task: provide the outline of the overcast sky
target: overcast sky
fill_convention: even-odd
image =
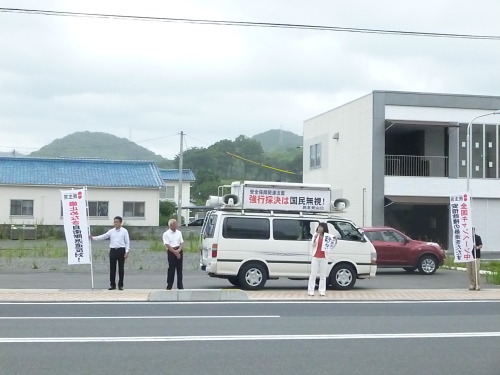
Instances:
[[[62,17],[0,12],[0,152],[16,150],[28,154],[56,139],[77,131],[100,131],[127,138],[165,157],[172,158],[179,152],[179,132],[186,133],[185,147],[206,147],[222,139],[234,140],[240,134],[251,136],[270,129],[283,129],[302,135],[303,121],[375,90],[393,90],[486,95],[500,95],[500,41],[416,37],[273,28],[222,26],[75,17]],[[0,0],[0,7],[160,17],[280,23],[481,35],[500,35],[500,0],[495,0],[308,0],[140,0],[90,0],[82,1]]]

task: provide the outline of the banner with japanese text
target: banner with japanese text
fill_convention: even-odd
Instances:
[[[472,228],[471,207],[470,194],[466,193],[457,195],[450,196],[450,209],[452,232],[452,239],[454,251],[454,262],[457,263],[470,262],[474,260],[473,248],[474,244],[474,237]]]
[[[61,190],[62,202],[62,207],[64,223],[64,228],[68,251],[68,265],[79,264],[91,264],[90,253],[90,247],[88,233],[88,226],[86,200],[86,189],[76,189],[74,190]]]
[[[331,195],[330,190],[324,189],[296,189],[277,187],[278,188],[264,187],[249,187],[245,186],[243,194],[243,208],[248,209],[274,210],[293,211],[301,211],[326,212],[330,211],[330,201]]]

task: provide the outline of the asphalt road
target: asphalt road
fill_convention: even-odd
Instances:
[[[499,374],[498,345],[500,334],[500,301],[487,302],[349,303],[325,302],[280,303],[163,303],[61,304],[0,304],[0,373],[12,375],[103,374],[277,374],[403,374],[407,375],[434,374]]]
[[[370,289],[453,289],[468,288],[468,280],[465,272],[445,269],[440,269],[433,275],[422,275],[417,272],[408,273],[401,269],[379,269],[375,278],[357,281],[355,288]],[[82,266],[82,272],[69,272],[53,271],[45,272],[36,270],[22,271],[0,271],[0,289],[91,289],[91,283],[90,266]],[[125,270],[125,288],[136,289],[160,289],[166,287],[166,273],[161,271],[131,270]],[[184,269],[184,288],[198,289],[221,288],[231,288],[232,286],[227,280],[210,277],[200,270]],[[307,289],[307,280],[299,280],[280,279],[267,281],[266,288],[279,289]],[[94,289],[103,289],[109,287],[109,274],[102,271],[94,274]],[[482,286],[490,288],[496,288],[500,286],[486,283],[486,279],[482,275]]]

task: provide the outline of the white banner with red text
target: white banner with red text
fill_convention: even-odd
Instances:
[[[474,260],[474,255],[473,251],[474,243],[474,237],[472,228],[471,205],[470,193],[461,194],[450,196],[450,210],[452,233],[452,240],[454,251],[454,262],[457,263],[470,262]]]
[[[86,189],[78,189],[61,191],[63,217],[65,234],[68,250],[68,265],[79,264],[91,264],[87,214],[86,195]]]
[[[276,210],[291,211],[328,212],[331,210],[331,193],[329,189],[301,189],[277,187],[263,187],[245,186],[244,189],[242,205],[244,209]]]

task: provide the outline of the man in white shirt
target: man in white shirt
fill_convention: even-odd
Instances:
[[[183,265],[183,254],[182,250],[184,241],[183,240],[182,234],[177,228],[177,222],[174,218],[168,221],[169,229],[163,233],[163,240],[167,253],[168,264],[167,281],[167,290],[171,290],[174,282],[175,273],[177,270],[177,289],[183,289],[182,271]]]
[[[116,276],[116,263],[118,263],[119,277],[118,286],[119,290],[123,290],[124,274],[124,262],[128,257],[130,249],[130,241],[127,229],[122,227],[123,218],[117,215],[114,219],[114,228],[99,236],[89,236],[93,240],[110,240],[110,250],[109,254],[110,264],[110,288],[107,290],[112,290],[116,289],[116,284],[115,280]]]

